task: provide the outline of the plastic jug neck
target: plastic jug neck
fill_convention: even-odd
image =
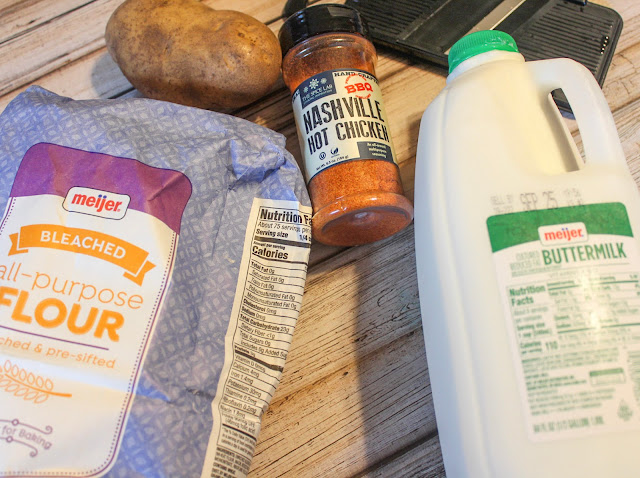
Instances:
[[[495,30],[483,30],[464,36],[453,45],[448,56],[449,70],[450,74],[457,70],[461,64],[466,63],[468,64],[470,59],[478,57],[483,57],[482,63],[488,59],[496,57],[496,55],[487,56],[486,54],[492,52],[497,52],[518,53],[518,48],[513,38],[506,33]]]
[[[498,61],[512,61],[520,63],[524,63],[525,59],[520,53],[509,52],[503,51],[495,50],[479,54],[467,59],[456,66],[454,70],[449,74],[446,80],[447,84],[448,84],[463,73],[477,66]]]

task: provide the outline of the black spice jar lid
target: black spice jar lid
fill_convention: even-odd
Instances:
[[[279,39],[282,51],[284,56],[292,47],[313,36],[326,33],[338,32],[345,33],[356,33],[368,38],[368,27],[365,20],[356,9],[341,4],[320,4],[304,8],[290,16],[284,23],[279,32]]]

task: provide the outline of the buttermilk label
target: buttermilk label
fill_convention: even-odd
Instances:
[[[507,328],[529,437],[534,441],[546,441],[640,428],[640,258],[638,240],[633,234],[625,206],[620,203],[603,203],[497,215],[488,218],[487,224]]]
[[[361,70],[334,70],[321,73],[305,80],[295,91],[292,99],[294,112],[301,149],[303,153],[307,181],[326,168],[346,161],[362,159],[377,159],[395,162],[393,144],[391,139],[379,84],[375,76]]]
[[[179,235],[182,213],[191,193],[190,182],[181,172],[150,167],[136,160],[83,151],[50,144],[37,144],[27,151],[16,174],[4,218],[0,224],[0,477],[27,476],[54,477],[74,463],[74,476],[102,476],[114,465],[133,401],[134,392],[170,278]],[[169,184],[173,187],[158,191],[157,184]]]

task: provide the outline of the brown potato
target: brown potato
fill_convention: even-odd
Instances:
[[[106,27],[106,41],[109,52],[128,80],[143,94],[148,97],[207,109],[222,110],[244,106],[260,98],[270,91],[279,77],[282,56],[279,43],[273,32],[264,24],[244,13],[226,10],[215,10],[195,0],[127,0],[114,11]]]

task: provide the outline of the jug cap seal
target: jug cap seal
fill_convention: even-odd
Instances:
[[[472,33],[463,37],[454,44],[451,49],[448,56],[449,68],[449,74],[462,62],[476,55],[490,51],[497,50],[513,52],[519,52],[514,39],[509,34],[495,30],[485,30]]]

